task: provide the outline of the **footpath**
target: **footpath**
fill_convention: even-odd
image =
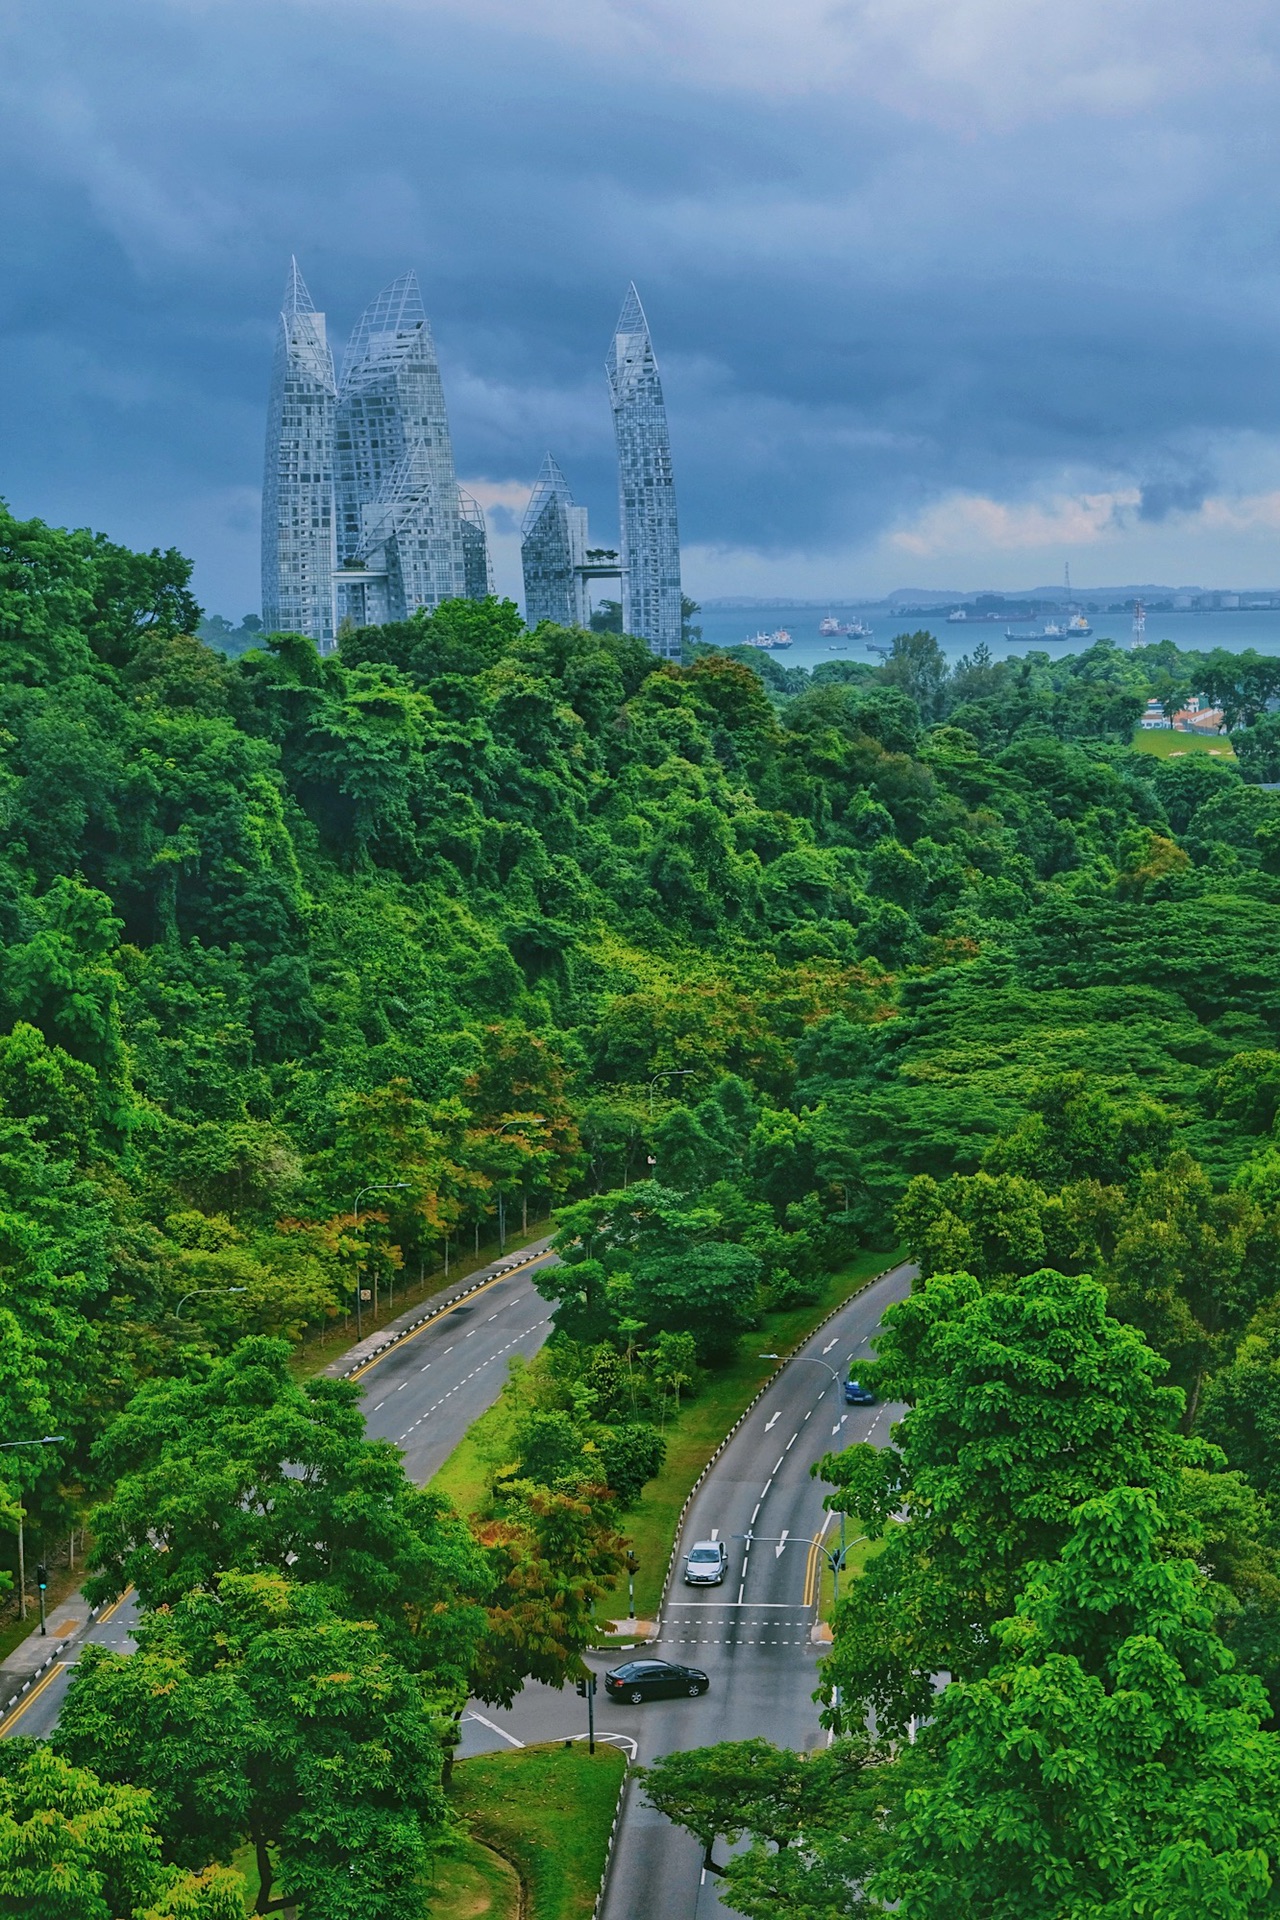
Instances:
[[[64,1658],[75,1649],[106,1612],[114,1611],[114,1603],[106,1608],[91,1608],[81,1591],[76,1591],[46,1614],[46,1634],[40,1632],[37,1605],[30,1633],[0,1664],[0,1737],[8,1715],[55,1659]],[[547,1255],[552,1241],[549,1235],[467,1275],[464,1281],[443,1288],[347,1350],[323,1371],[331,1378],[356,1378],[388,1349],[426,1323],[493,1280],[526,1267]]]

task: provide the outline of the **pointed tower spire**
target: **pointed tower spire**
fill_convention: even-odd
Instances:
[[[575,504],[565,475],[549,451],[544,459],[522,521],[522,567],[524,580],[526,620],[531,627],[546,619],[561,626],[586,626],[591,612],[587,583],[587,509]]]
[[[548,450],[534,485],[522,522],[522,533],[528,535],[536,525],[548,501],[552,498],[572,505],[572,498],[566,478],[552,455]]]
[[[291,255],[289,272],[286,281],[282,312],[289,315],[301,313],[314,313],[316,309],[299,269],[296,256]]]
[[[343,363],[342,382],[344,387],[365,363],[384,358],[395,349],[396,341],[418,332],[429,333],[426,316],[416,272],[409,270],[382,289],[361,315],[349,341]]]
[[[631,283],[626,294],[615,330],[607,370],[615,405],[624,391],[649,375],[657,379],[657,365],[647,321],[635,284]]]

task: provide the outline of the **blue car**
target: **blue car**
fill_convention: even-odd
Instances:
[[[844,1382],[844,1398],[847,1405],[874,1405],[877,1397],[871,1389],[863,1385],[856,1378],[850,1377]]]

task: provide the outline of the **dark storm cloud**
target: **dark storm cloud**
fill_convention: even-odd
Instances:
[[[1012,498],[1071,474],[1138,486],[1147,521],[1196,506],[1217,483],[1230,436],[1280,430],[1273,264],[1280,220],[1269,93],[1214,74],[1117,104],[1104,90],[1012,117],[965,93],[953,115],[882,88],[722,84],[706,63],[619,56],[602,9],[600,36],[521,32],[479,9],[117,2],[111,9],[20,6],[0,31],[0,159],[8,189],[0,261],[0,488],[17,507],[196,552],[205,594],[237,614],[256,600],[255,496],[274,315],[289,253],[295,250],[338,343],[376,287],[409,264],[420,271],[444,366],[460,473],[471,479],[530,480],[550,444],[604,534],[614,513],[610,433],[601,361],[624,287],[635,276],[653,324],[668,391],[685,541],[771,552],[849,548],[956,488]]]

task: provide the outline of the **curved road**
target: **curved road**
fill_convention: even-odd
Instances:
[[[689,1589],[676,1577],[666,1597],[655,1653],[702,1667],[712,1676],[707,1696],[618,1707],[597,1694],[597,1732],[615,1735],[643,1764],[668,1751],[758,1735],[803,1750],[825,1739],[813,1698],[819,1649],[812,1644],[817,1573],[809,1543],[832,1520],[821,1510],[825,1487],[810,1477],[810,1466],[826,1452],[859,1440],[881,1441],[903,1409],[896,1406],[847,1407],[832,1375],[863,1356],[886,1308],[909,1292],[914,1268],[896,1267],[849,1303],[781,1370],[695,1495],[682,1533],[681,1550],[714,1533],[730,1542],[730,1574],[721,1589]],[[629,1786],[603,1909],[604,1920],[704,1920],[729,1912],[717,1897],[714,1877],[702,1876],[700,1847],[645,1804],[640,1791]],[[508,1712],[473,1709],[464,1725],[463,1754],[507,1744],[576,1737],[585,1733],[584,1705],[575,1695],[531,1684]],[[626,1656],[612,1651],[592,1658],[600,1672]]]
[[[393,1348],[358,1371],[369,1437],[390,1439],[402,1449],[409,1476],[421,1485],[434,1475],[475,1420],[494,1402],[506,1377],[506,1362],[514,1352],[531,1357],[549,1336],[551,1307],[535,1290],[531,1274],[556,1260],[544,1251],[519,1270],[485,1282]],[[0,1738],[16,1732],[42,1738],[53,1732],[75,1660],[75,1652],[34,1681],[24,1698],[0,1724]],[[76,1646],[91,1642],[122,1651],[131,1650],[136,1603],[131,1593],[106,1611]]]
[[[809,1543],[829,1522],[809,1466],[827,1451],[859,1439],[883,1439],[898,1408],[846,1408],[834,1377],[866,1351],[886,1307],[910,1291],[912,1269],[902,1265],[847,1303],[778,1374],[698,1491],[683,1530],[681,1549],[714,1533],[730,1542],[730,1576],[719,1590],[687,1589],[676,1578],[666,1599],[655,1652],[704,1667],[713,1680],[708,1696],[619,1708],[597,1696],[598,1731],[615,1735],[644,1763],[669,1750],[758,1735],[804,1750],[824,1738],[812,1697],[818,1651],[811,1642],[816,1567]],[[401,1446],[411,1478],[425,1483],[497,1396],[513,1352],[532,1356],[548,1337],[551,1307],[534,1289],[530,1272],[555,1258],[543,1253],[521,1271],[492,1278],[359,1373],[369,1433]],[[702,1920],[725,1913],[694,1841],[647,1806],[640,1791],[629,1787],[603,1911],[606,1920],[651,1920],[657,1915]],[[462,1753],[585,1734],[585,1706],[575,1693],[530,1684],[509,1711],[471,1708],[464,1723]],[[0,1731],[46,1736],[55,1725],[73,1657],[34,1683],[24,1702],[0,1725]],[[134,1602],[128,1597],[100,1619],[87,1638],[121,1648],[129,1646]],[[613,1652],[593,1657],[600,1671],[623,1657]]]

